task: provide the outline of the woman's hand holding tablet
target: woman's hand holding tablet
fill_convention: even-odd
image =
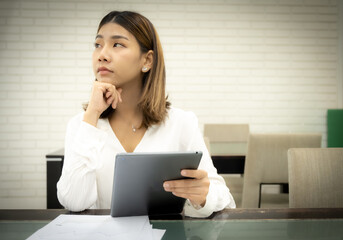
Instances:
[[[166,192],[173,192],[173,195],[187,199],[194,205],[200,205],[202,208],[206,202],[206,197],[209,190],[210,181],[209,181],[207,172],[203,170],[195,170],[185,169],[181,171],[181,175],[185,177],[189,177],[191,179],[187,179],[168,181],[164,182],[163,186]]]

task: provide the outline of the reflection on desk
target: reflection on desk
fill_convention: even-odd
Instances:
[[[339,209],[237,209],[228,209],[214,214],[206,219],[194,219],[178,215],[176,216],[150,216],[150,221],[154,228],[168,229],[162,239],[314,239],[343,239],[343,208]],[[79,213],[72,213],[67,210],[0,210],[0,239],[23,239],[29,236],[37,230],[45,225],[60,214],[89,214],[100,215],[109,214],[111,210],[89,210]]]

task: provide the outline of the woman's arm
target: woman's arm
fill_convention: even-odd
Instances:
[[[165,188],[167,191],[174,192],[174,195],[186,198],[187,200],[184,210],[185,210],[185,215],[195,217],[206,217],[210,215],[215,211],[219,211],[225,208],[235,208],[236,206],[233,198],[222,177],[218,175],[208,151],[204,142],[203,137],[198,127],[198,122],[196,116],[192,113],[188,113],[187,122],[186,126],[185,126],[183,135],[188,143],[186,151],[202,151],[203,155],[198,170],[187,170],[185,176],[196,178],[191,180],[186,180],[168,181],[169,187]]]
[[[93,85],[89,103],[85,113],[74,118],[68,123],[67,131],[65,141],[65,153],[64,164],[61,177],[57,185],[57,195],[60,202],[63,206],[72,211],[81,211],[94,205],[97,199],[96,169],[100,167],[101,162],[100,159],[101,151],[105,143],[107,137],[107,133],[97,128],[97,123],[101,113],[111,105],[114,110],[122,100],[121,95],[122,89],[118,89],[112,84],[95,81]]]
[[[94,205],[97,199],[96,169],[100,167],[101,162],[100,161],[99,156],[107,137],[107,133],[83,121],[82,122],[83,114],[75,117],[68,123],[65,141],[65,152],[64,163],[61,177],[57,185],[57,195],[60,202],[64,207],[72,211],[81,211]]]
[[[235,202],[228,188],[225,183],[224,179],[219,175],[218,176],[217,171],[214,167],[210,156],[206,153],[203,157],[202,162],[198,168],[207,172],[210,183],[207,196],[206,197],[206,201],[204,206],[198,206],[191,203],[190,200],[187,200],[184,210],[185,211],[185,215],[193,217],[207,217],[214,212],[223,210],[225,208],[235,208],[236,206]],[[204,150],[207,151],[207,149]]]

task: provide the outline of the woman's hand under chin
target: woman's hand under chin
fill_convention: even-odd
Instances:
[[[112,84],[98,81],[94,81],[90,98],[87,109],[84,115],[84,121],[94,126],[96,126],[98,120],[103,111],[105,111],[111,105],[113,109],[117,108],[118,103],[122,102],[121,94],[122,90],[121,88],[117,88]]]

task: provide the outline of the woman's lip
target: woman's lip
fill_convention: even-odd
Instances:
[[[110,73],[114,72],[104,67],[100,67],[102,68],[98,68],[98,73],[101,75],[107,74]]]
[[[107,70],[105,71],[99,71],[98,74],[101,75],[106,75],[111,73],[113,73]]]
[[[113,72],[105,67],[99,67],[98,70],[98,72],[102,71],[106,71]]]

